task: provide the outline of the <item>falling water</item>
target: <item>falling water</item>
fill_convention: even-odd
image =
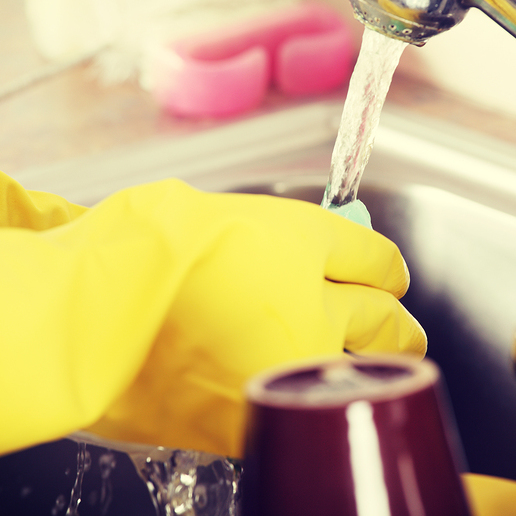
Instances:
[[[91,468],[92,464],[92,460],[90,452],[87,447],[88,441],[81,439],[77,433],[76,436],[71,436],[77,443],[78,448],[77,455],[77,464],[75,481],[71,491],[68,505],[66,505],[66,496],[63,494],[58,495],[54,505],[51,510],[51,516],[58,516],[62,510],[66,508],[66,516],[80,516],[79,507],[82,501],[82,493],[84,476]],[[112,451],[107,450],[98,457],[98,463],[101,483],[100,490],[100,497],[96,501],[100,504],[99,508],[101,516],[108,514],[112,499],[113,491],[111,480],[111,475],[116,466],[116,457]]]
[[[177,450],[133,443],[127,443],[107,440],[86,432],[77,432],[69,437],[78,442],[77,469],[76,480],[73,487],[66,516],[79,516],[78,510],[81,499],[84,473],[90,469],[91,457],[86,447],[87,444],[107,449],[99,458],[99,466],[102,483],[100,495],[101,509],[100,514],[107,514],[112,497],[111,474],[116,466],[116,458],[112,451],[126,454],[131,460],[138,474],[146,484],[157,516],[236,516],[239,512],[241,465],[237,461],[213,454],[190,450]],[[56,516],[62,508],[64,500],[60,495],[53,510],[52,516]]]
[[[195,451],[183,450],[169,450],[165,448],[159,447],[151,450],[133,451],[129,455],[139,474],[146,484],[158,516],[235,516],[237,512],[239,471],[232,462],[222,457]]]
[[[386,36],[366,28],[364,32],[361,49],[350,83],[344,107],[340,126],[333,152],[329,179],[322,203],[323,208],[327,208],[331,205],[340,206],[356,200],[359,183],[371,153],[382,108],[395,70],[407,43]]]
[[[85,472],[89,470],[91,463],[91,457],[89,451],[87,450],[85,442],[78,442],[77,465],[77,470],[76,479],[72,490],[68,508],[66,512],[66,516],[79,516],[78,507],[81,502],[83,477]]]

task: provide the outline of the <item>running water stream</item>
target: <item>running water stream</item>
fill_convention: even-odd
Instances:
[[[75,482],[71,492],[70,501],[66,512],[66,516],[79,516],[78,508],[81,502],[82,492],[82,486],[84,474],[89,470],[91,463],[91,458],[84,442],[78,442],[77,465],[77,470]]]
[[[338,207],[356,200],[359,183],[371,153],[382,109],[396,68],[407,43],[387,37],[365,27],[360,53],[351,78],[338,133],[332,156],[329,180],[322,202],[322,207],[327,209],[331,205]]]

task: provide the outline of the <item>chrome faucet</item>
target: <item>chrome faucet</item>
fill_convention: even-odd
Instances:
[[[509,32],[516,37],[516,0],[351,0],[356,18],[369,28],[390,37],[408,42],[417,46],[422,46],[431,37],[452,28],[463,19],[469,8],[475,7],[481,10]]]

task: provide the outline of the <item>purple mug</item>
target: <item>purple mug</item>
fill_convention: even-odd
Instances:
[[[242,486],[242,515],[247,516],[467,516],[471,514],[458,471],[462,461],[462,451],[437,367],[428,359],[421,362],[406,357],[383,357],[378,358],[334,359],[261,374],[250,381],[247,387],[248,413]]]

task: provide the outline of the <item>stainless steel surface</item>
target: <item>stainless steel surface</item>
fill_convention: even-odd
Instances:
[[[516,4],[514,0],[430,0],[422,2],[418,0],[351,0],[356,18],[370,28],[390,37],[420,46],[424,44],[428,39],[451,28],[462,21],[469,7],[475,7],[481,10],[511,34],[516,36]]]

